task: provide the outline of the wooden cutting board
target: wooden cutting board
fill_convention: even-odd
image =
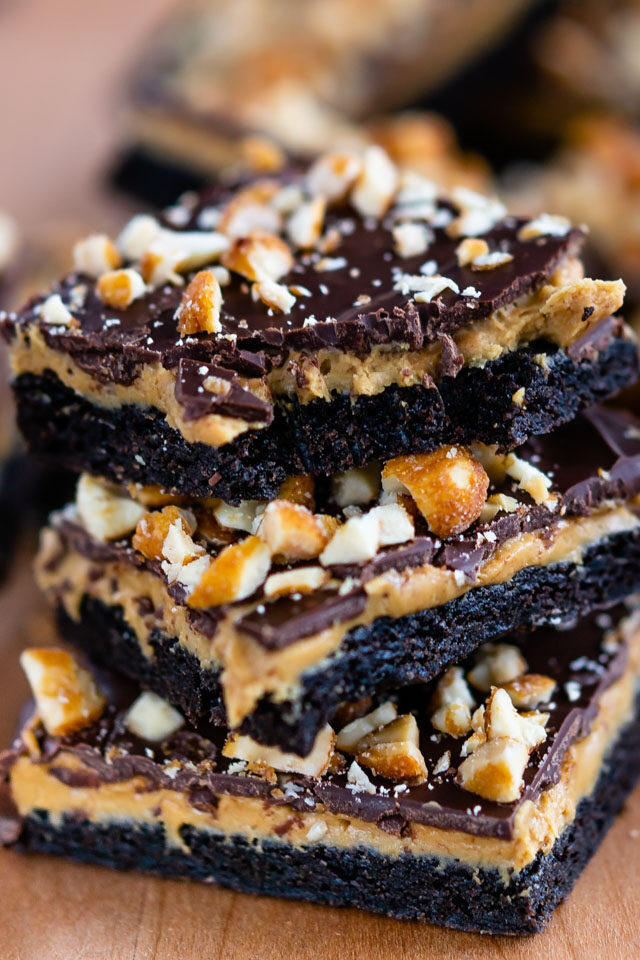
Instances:
[[[204,885],[115,873],[99,868],[76,865],[39,856],[0,851],[0,960],[203,960],[367,960],[479,960],[505,958],[512,960],[634,960],[640,959],[640,793],[638,789],[579,882],[570,900],[559,908],[547,932],[525,939],[480,937],[365,915],[353,910],[338,910],[232,893]],[[29,558],[25,555],[0,597],[0,743],[9,744],[18,709],[28,693],[17,663],[18,650],[29,643],[52,643],[52,626],[31,577]]]

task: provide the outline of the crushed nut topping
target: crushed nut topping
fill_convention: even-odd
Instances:
[[[507,739],[486,741],[480,747],[464,760],[458,769],[457,781],[461,787],[488,800],[507,803],[519,800],[523,786],[523,776],[528,762],[529,752],[525,744],[519,741]]]
[[[544,235],[561,237],[566,235],[571,228],[571,223],[566,217],[558,215],[552,215],[544,213],[534,219],[523,225],[518,232],[518,239],[522,241],[532,240]]]
[[[329,539],[326,529],[316,516],[305,507],[286,500],[275,500],[268,504],[262,518],[258,532],[274,555],[280,555],[288,560],[298,560],[311,559],[320,555]]]
[[[269,314],[279,313],[283,319],[273,325],[285,330],[337,321],[312,300],[328,292],[332,277],[327,284],[301,280],[304,272],[343,272],[335,280],[360,276],[361,265],[348,261],[349,244],[344,242],[359,226],[359,218],[365,231],[387,230],[395,251],[382,254],[381,277],[370,280],[371,285],[386,288],[390,274],[393,289],[423,305],[443,297],[448,308],[454,296],[464,297],[470,310],[484,291],[440,274],[437,255],[411,273],[404,273],[397,259],[425,256],[442,229],[455,240],[458,266],[481,270],[495,269],[512,261],[509,233],[515,233],[516,223],[500,201],[461,186],[446,191],[431,181],[396,164],[379,144],[329,152],[315,160],[303,175],[293,177],[261,175],[219,200],[200,201],[194,193],[168,208],[161,220],[147,214],[134,215],[114,243],[104,234],[95,234],[78,242],[74,249],[75,270],[96,278],[98,294],[112,307],[125,310],[133,301],[162,287],[189,285],[176,314],[181,338],[201,333],[233,339],[243,338],[235,329],[223,331],[220,288],[233,282],[241,292],[264,304]],[[245,139],[256,172],[278,172],[282,158],[279,149],[260,136]],[[571,227],[565,219],[544,214],[519,228],[520,240],[563,236]],[[348,304],[373,314],[382,303],[363,275],[363,289],[350,289]],[[504,220],[507,234],[492,251],[482,236]],[[208,291],[190,274],[205,267],[219,285]],[[327,398],[327,392],[315,378],[315,396]],[[307,298],[315,314],[305,317],[303,298]],[[246,316],[234,319],[240,329],[248,329]],[[611,290],[611,303],[619,301],[622,290]],[[60,310],[59,326],[71,323]],[[105,317],[103,323],[117,324],[117,319]],[[445,239],[445,259],[452,260]]]
[[[446,228],[448,233],[453,237],[467,236],[472,237],[478,236],[488,232],[501,220],[506,216],[507,210],[503,203],[495,198],[489,198],[466,187],[456,187],[451,192],[452,198],[462,211]]]
[[[363,161],[355,154],[347,153],[329,153],[320,157],[310,168],[306,177],[306,187],[312,195],[321,195],[331,203],[342,201],[360,173]]]
[[[433,232],[424,224],[411,222],[404,222],[393,228],[392,232],[396,251],[402,258],[417,256],[425,253],[434,238]]]
[[[433,776],[438,776],[449,771],[451,764],[451,752],[447,749],[437,761],[432,770]]]
[[[320,561],[324,566],[328,566],[360,562],[372,559],[376,554],[379,548],[380,529],[378,520],[370,514],[351,517],[343,524],[337,528],[331,539],[320,555]]]
[[[114,308],[124,310],[135,300],[145,296],[147,289],[143,277],[133,268],[115,270],[102,274],[98,279],[96,288],[99,295],[105,304]]]
[[[364,792],[372,794],[376,794],[376,788],[362,768],[355,759],[349,767],[347,774],[347,787],[355,792]]]
[[[549,702],[556,687],[555,681],[550,677],[537,674],[524,674],[501,685],[503,689],[507,692],[514,706],[519,709],[532,709],[543,703]]]
[[[472,270],[478,271],[491,270],[504,265],[510,262],[514,259],[513,255],[505,251],[495,251],[474,257],[471,263]]]
[[[336,748],[344,752],[351,753],[358,753],[358,745],[366,736],[392,722],[397,716],[397,708],[393,702],[387,701],[371,711],[346,724],[338,733],[336,741]]]
[[[244,540],[226,547],[213,559],[204,558],[207,562],[206,569],[188,598],[188,606],[195,608],[206,608],[245,599],[253,594],[265,581],[271,565],[271,552],[266,543],[257,536],[249,536]]]
[[[73,264],[76,271],[96,278],[107,272],[114,270],[121,266],[122,260],[118,249],[106,234],[94,234],[77,242],[73,248]]]
[[[547,734],[545,728],[549,714],[518,714],[507,692],[494,686],[483,712],[474,716],[474,734],[465,744],[464,759],[458,770],[458,782],[462,787],[487,799],[499,802],[512,802],[520,798],[523,786],[523,777],[531,751],[546,739]]]
[[[170,528],[177,526],[186,534],[194,534],[196,526],[193,514],[174,505],[168,505],[162,509],[147,513],[142,516],[137,525],[132,540],[132,546],[150,560],[160,559],[164,556],[163,549]]]
[[[221,526],[234,530],[240,530],[252,533],[256,532],[265,509],[266,505],[263,501],[252,500],[248,501],[242,501],[236,507],[221,501],[215,501],[212,505],[212,511],[217,521]]]
[[[494,494],[488,497],[483,507],[479,518],[482,523],[488,523],[493,520],[499,511],[510,513],[514,512],[518,509],[520,505],[519,501],[512,497],[504,494]]]
[[[144,507],[124,494],[118,487],[96,479],[87,474],[83,474],[78,481],[76,503],[79,516],[86,530],[96,539],[105,541],[116,540],[132,532],[146,512]]]
[[[276,747],[269,747],[259,743],[248,736],[231,733],[222,749],[223,756],[234,759],[263,764],[283,773],[296,773],[312,777],[321,777],[328,768],[334,751],[335,735],[328,723],[317,735],[311,750],[305,757],[283,751]]]
[[[223,299],[220,283],[211,270],[202,270],[195,274],[183,293],[181,302],[176,312],[175,317],[178,322],[178,331],[181,337],[201,333],[219,333],[222,328],[220,321],[220,316]]]
[[[486,499],[489,483],[489,478],[483,467],[465,447],[445,446],[431,453],[405,456],[387,461],[382,472],[382,483],[385,491],[407,493],[411,496],[433,532],[439,536],[446,537],[461,533],[479,517]]]
[[[354,468],[332,476],[332,491],[337,505],[343,508],[352,505],[362,506],[368,504],[378,496],[380,489],[380,468],[376,461],[364,467]]]
[[[411,293],[415,294],[414,299],[419,302],[429,302],[446,290],[449,289],[459,294],[459,286],[449,278],[438,275],[427,275],[423,274],[415,275],[400,273],[395,275],[394,289],[406,295]]]
[[[299,475],[287,478],[280,487],[279,494],[279,499],[291,501],[307,508],[312,511],[315,509],[315,481],[312,475],[308,474],[304,475]]]
[[[77,325],[77,322],[68,308],[62,300],[59,294],[53,294],[46,299],[42,304],[40,308],[40,316],[45,323],[54,326],[58,326],[69,327]]]
[[[507,738],[523,742],[530,750],[537,746],[546,739],[545,725],[548,719],[548,714],[540,713],[519,714],[513,704],[509,695],[503,688],[494,687],[485,706],[484,725],[485,735],[488,740]]]
[[[471,714],[469,708],[465,703],[459,702],[454,702],[442,706],[435,710],[431,717],[431,721],[432,725],[435,729],[448,734],[454,738],[458,738],[468,733],[471,728]]]
[[[91,674],[68,652],[55,648],[30,648],[22,652],[20,662],[29,683],[36,705],[38,715],[48,733],[52,736],[66,736],[95,722],[102,714],[106,705],[106,699],[100,692]]]
[[[151,245],[162,233],[162,228],[157,220],[153,216],[146,214],[137,214],[126,224],[116,241],[116,247],[123,257],[131,261],[140,261]],[[112,264],[111,267],[115,267],[120,264]]]
[[[486,643],[480,650],[476,656],[474,667],[468,673],[468,680],[475,687],[483,692],[489,692],[493,686],[501,686],[524,674],[529,667],[519,648],[511,644],[498,644]]]
[[[478,238],[470,238],[463,239],[456,249],[456,254],[458,265],[462,267],[473,263],[476,257],[484,256],[489,253],[489,247],[486,241]]]
[[[471,709],[474,705],[474,699],[466,681],[461,667],[456,666],[447,670],[439,681],[432,697],[430,707],[433,712],[431,716],[431,721],[433,728],[457,738],[468,733],[472,726],[471,719]]]
[[[276,281],[291,271],[294,261],[289,247],[278,235],[260,230],[254,230],[249,235],[236,239],[231,246],[222,256],[222,265],[254,282],[259,282],[267,280]]]
[[[426,764],[419,747],[419,731],[415,717],[411,714],[405,714],[364,736],[358,743],[355,750],[358,764],[372,770],[376,774],[391,780],[402,780],[425,781],[427,774]]]
[[[382,148],[377,146],[370,146],[365,150],[362,162],[362,167],[351,192],[351,201],[356,210],[364,217],[381,218],[391,205],[398,183],[398,173],[396,167]]]
[[[308,593],[320,588],[330,580],[329,573],[321,567],[298,567],[292,570],[271,574],[266,580],[264,586],[264,595],[269,598],[300,593]]]
[[[439,680],[432,698],[431,705],[432,709],[460,702],[470,708],[475,705],[474,698],[464,677],[464,672],[461,667],[455,666],[448,669]]]
[[[228,250],[230,243],[228,238],[222,234],[214,231],[174,231],[164,228],[160,228],[140,257],[140,272],[146,283],[155,288],[167,282],[180,285],[184,282],[181,274],[213,263],[223,252]],[[147,223],[142,225],[142,230],[150,231],[151,225]],[[125,242],[131,243],[131,238],[125,238]]]
[[[252,285],[252,293],[271,309],[284,314],[290,313],[297,299],[287,286],[270,279],[265,279]]]
[[[218,230],[233,239],[246,236],[255,230],[263,230],[270,233],[278,233],[281,228],[281,214],[271,203],[278,190],[277,182],[269,180],[259,180],[254,183],[240,189],[225,206],[216,225]]]
[[[301,203],[298,207],[290,216],[287,222],[286,228],[288,239],[295,248],[302,249],[313,249],[319,240],[323,230],[326,207],[326,201],[324,197],[317,195],[313,199]]]
[[[126,727],[138,737],[153,742],[161,742],[167,739],[185,724],[184,717],[173,707],[163,699],[151,691],[144,691],[137,698],[127,712],[124,722]]]
[[[518,482],[518,486],[530,495],[537,504],[551,505],[553,501],[550,500],[549,492],[552,485],[551,479],[531,463],[520,458],[513,453],[508,453],[505,458],[504,462],[506,473]]]

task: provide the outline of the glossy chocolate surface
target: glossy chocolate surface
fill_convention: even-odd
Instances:
[[[298,253],[293,269],[281,282],[300,289],[290,314],[277,313],[251,296],[250,284],[236,273],[224,289],[220,333],[178,337],[175,315],[184,288],[167,284],[134,301],[125,311],[107,307],[97,295],[92,278],[72,273],[50,291],[60,294],[78,322],[77,328],[54,327],[43,322],[38,309],[44,297],[32,300],[17,318],[13,315],[3,321],[5,336],[11,338],[14,325],[26,326],[34,322],[42,326],[48,346],[69,353],[83,369],[102,382],[133,383],[144,363],[158,362],[171,370],[182,358],[213,363],[247,376],[260,376],[266,369],[283,364],[290,349],[313,353],[325,347],[365,355],[375,344],[398,343],[415,350],[487,315],[544,284],[561,261],[577,252],[585,239],[580,229],[572,229],[564,236],[543,236],[522,242],[517,235],[523,221],[507,216],[483,236],[492,251],[506,251],[514,259],[491,270],[476,270],[459,266],[455,251],[461,239],[448,237],[444,226],[457,210],[449,200],[437,201],[435,221],[444,224],[433,228],[433,241],[422,255],[401,258],[394,248],[391,216],[381,221],[360,217],[348,206],[328,210],[324,234],[334,233],[340,240],[330,254]],[[401,274],[418,275],[428,272],[450,278],[461,291],[446,290],[428,303],[415,303],[411,295],[395,287]],[[182,213],[180,229],[201,229],[212,209],[224,203],[231,196],[228,190],[212,191]],[[405,219],[412,219],[412,203],[401,206]]]

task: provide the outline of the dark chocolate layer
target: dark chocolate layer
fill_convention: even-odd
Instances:
[[[239,836],[226,841],[213,833],[186,827],[181,831],[190,853],[166,848],[163,829],[123,822],[99,826],[70,813],[58,827],[50,823],[45,809],[25,819],[18,849],[62,855],[81,862],[102,864],[116,869],[140,870],[166,876],[180,876],[218,884],[238,891],[281,896],[336,906],[351,906],[397,918],[425,921],[462,930],[504,934],[529,934],[545,928],[555,907],[569,895],[577,879],[599,845],[640,775],[640,723],[636,722],[623,730],[592,794],[580,802],[573,823],[566,828],[547,855],[540,854],[505,886],[498,871],[472,869],[460,863],[441,864],[437,859],[404,854],[397,858],[386,858],[365,847],[341,850],[316,844],[299,850],[281,841],[264,841],[259,848]]]
[[[637,346],[623,338],[610,338],[599,354],[575,360],[544,341],[506,355],[479,368],[464,368],[455,378],[445,377],[437,388],[393,386],[374,396],[351,397],[334,395],[330,404],[322,400],[303,405],[293,402],[276,408],[272,426],[247,434],[220,448],[186,442],[178,431],[168,426],[161,412],[131,406],[109,409],[99,407],[63,385],[53,373],[20,375],[14,384],[20,426],[33,450],[74,470],[86,471],[113,479],[160,485],[196,496],[216,495],[227,501],[274,498],[287,475],[335,472],[409,452],[429,451],[446,442],[467,443],[477,440],[513,449],[532,435],[544,434],[575,417],[580,410],[604,400],[638,378]],[[520,407],[510,399],[524,385],[526,404]],[[533,358],[544,350],[548,353],[548,373]]]
[[[262,742],[304,754],[310,750],[318,730],[329,720],[341,701],[355,701],[367,695],[380,696],[414,683],[425,683],[473,652],[480,644],[517,630],[570,622],[594,610],[606,608],[635,592],[640,578],[640,531],[614,535],[584,551],[583,564],[563,564],[525,569],[503,584],[476,588],[442,606],[398,619],[384,618],[349,631],[336,652],[301,677],[301,693],[296,699],[277,703],[266,697],[240,728]],[[224,710],[218,671],[203,668],[198,658],[181,647],[176,638],[155,630],[150,639],[156,655],[150,660],[142,655],[136,635],[123,620],[120,607],[108,607],[87,596],[83,599],[81,620],[77,623],[60,613],[63,635],[81,649],[169,700],[195,721],[223,722]]]
[[[401,258],[394,248],[391,220],[379,221],[364,219],[347,206],[329,210],[325,219],[325,233],[336,232],[340,243],[330,254],[331,268],[321,270],[323,259],[318,252],[298,256],[292,270],[280,282],[306,289],[289,314],[277,313],[252,299],[247,282],[236,274],[224,288],[220,334],[201,334],[180,338],[175,313],[181,301],[183,287],[167,284],[132,302],[125,310],[107,306],[96,292],[93,278],[71,273],[51,290],[72,305],[77,326],[64,328],[44,322],[39,309],[44,297],[33,298],[18,317],[6,317],[3,323],[6,338],[11,339],[15,328],[37,323],[51,348],[69,353],[80,367],[102,382],[133,383],[145,363],[158,362],[171,370],[184,358],[214,363],[243,373],[248,359],[268,369],[284,364],[289,349],[311,353],[330,346],[350,353],[364,354],[377,344],[400,343],[415,349],[477,321],[543,285],[562,261],[578,252],[584,240],[583,231],[573,228],[563,236],[544,235],[530,240],[518,240],[519,229],[526,221],[506,216],[483,236],[491,250],[511,254],[512,260],[493,269],[479,271],[458,264],[456,253],[460,238],[449,237],[442,226],[432,228],[433,239],[425,253]],[[427,303],[416,303],[398,281],[402,275],[419,275],[426,260],[434,263],[433,272],[449,278],[459,291],[447,289]],[[234,191],[220,189],[211,191],[186,211],[180,229],[203,230],[201,216],[232,198]],[[449,200],[435,200],[436,218],[445,223],[460,212]],[[411,220],[412,202],[402,205],[406,218]]]

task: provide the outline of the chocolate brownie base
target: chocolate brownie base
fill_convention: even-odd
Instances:
[[[382,618],[348,632],[339,650],[301,678],[301,693],[296,699],[279,703],[265,697],[240,728],[260,741],[305,755],[311,748],[318,730],[330,719],[339,703],[429,680],[485,642],[517,630],[571,621],[593,610],[608,607],[636,591],[640,576],[640,530],[609,537],[585,551],[582,565],[561,564],[525,569],[503,584],[477,588],[448,603],[401,619]],[[191,719],[224,722],[224,710],[218,672],[206,668],[174,638],[155,631],[150,640],[156,654],[151,661],[142,654],[136,635],[123,619],[121,609],[84,596],[80,621],[74,622],[60,609],[59,616],[63,636],[96,659],[123,673],[169,700]]]
[[[346,395],[302,405],[294,401],[277,409],[273,424],[218,448],[188,442],[155,410],[130,405],[109,409],[99,407],[68,388],[50,371],[43,375],[23,374],[14,382],[19,425],[32,449],[64,466],[113,479],[160,485],[196,496],[216,495],[228,502],[274,498],[286,476],[307,473],[327,474],[359,466],[373,459],[385,459],[408,452],[429,451],[444,443],[493,442],[508,450],[521,444],[530,436],[544,434],[575,417],[579,411],[602,400],[634,381],[638,374],[637,346],[629,340],[617,338],[594,357],[574,360],[564,352],[542,341],[476,368],[465,368],[454,378],[446,376],[436,389],[391,386],[380,394],[352,399]],[[527,403],[519,407],[511,397],[523,386]],[[549,369],[545,371],[534,357],[546,351]]]
[[[32,533],[44,523],[51,511],[62,507],[73,494],[75,479],[71,474],[50,464],[43,464],[39,459],[24,452],[15,452],[0,467],[0,583],[10,574],[10,567],[20,538],[27,530]]]
[[[238,836],[231,841],[185,826],[181,832],[190,854],[166,847],[162,828],[128,823],[101,825],[66,815],[59,827],[50,823],[45,810],[26,818],[18,848],[66,856],[76,861],[99,864],[122,870],[134,869],[165,876],[193,878],[244,892],[267,894],[337,906],[351,906],[400,919],[421,920],[461,930],[503,934],[530,934],[545,928],[556,906],[568,896],[576,881],[597,848],[640,775],[640,723],[637,719],[623,730],[600,775],[593,793],[579,804],[574,821],[563,832],[547,855],[542,854],[505,884],[498,870],[472,869],[456,861],[443,866],[437,858],[403,855],[391,859],[364,847],[345,849],[317,846],[299,849],[282,842],[264,841],[259,847]]]
[[[174,203],[186,191],[201,191],[207,184],[207,177],[189,169],[184,165],[152,152],[140,144],[128,149],[119,156],[110,174],[110,180],[117,189],[159,209],[166,207]]]

